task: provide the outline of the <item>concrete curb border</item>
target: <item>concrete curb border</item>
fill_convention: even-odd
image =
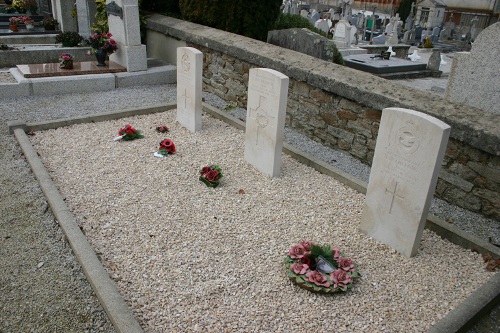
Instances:
[[[131,310],[125,302],[114,284],[80,229],[75,218],[64,201],[58,190],[30,142],[22,127],[14,130],[14,134],[20,145],[23,152],[45,195],[53,213],[67,238],[70,245],[86,276],[104,309],[117,332],[123,333],[127,332],[144,332],[143,331]]]
[[[170,110],[176,108],[176,103],[168,103],[151,107],[70,118],[33,124],[27,124],[21,121],[8,122],[9,133],[14,133],[54,213],[87,277],[115,328],[119,332],[143,332],[138,323],[94,253],[88,242],[77,225],[76,220],[62,198],[25,133],[32,130],[46,130],[76,124],[110,120],[137,115],[143,115]],[[465,332],[484,314],[500,302],[500,273],[497,273],[481,287],[431,328],[427,333],[440,333]],[[430,213],[426,222],[426,228],[435,232],[440,236],[462,247],[482,253],[487,253],[496,258],[500,258],[500,249],[449,224]],[[284,152],[301,162],[320,172],[333,177],[342,183],[362,193],[366,193],[367,183],[359,180],[344,172],[323,162],[304,152],[284,143]],[[245,130],[245,123],[203,102],[203,110],[215,118],[219,119],[241,130]]]

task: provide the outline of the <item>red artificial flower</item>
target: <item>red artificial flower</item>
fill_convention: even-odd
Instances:
[[[334,283],[334,288],[347,286],[348,284],[352,282],[352,276],[351,276],[345,271],[339,268],[339,269],[330,274],[331,279]]]
[[[347,258],[339,258],[338,261],[338,266],[345,271],[354,271],[355,269],[354,264],[351,259]]]
[[[206,166],[202,168],[200,172],[200,174],[204,175],[211,171],[213,169],[209,166]]]
[[[329,283],[325,276],[324,275],[317,271],[310,271],[306,274],[308,282],[311,282],[319,286],[322,286],[327,288],[330,287],[330,281]]]
[[[307,273],[309,270],[309,266],[306,264],[301,264],[295,263],[291,265],[290,264],[290,269],[296,274],[302,275]]]
[[[309,254],[310,254],[310,252],[305,250],[305,248],[301,245],[300,244],[291,248],[289,252],[289,256],[293,259],[300,259]]]
[[[210,170],[209,172],[204,175],[206,179],[210,181],[214,181],[218,180],[219,176],[219,172],[216,170]]]
[[[176,148],[175,145],[172,140],[168,139],[164,139],[164,140],[160,142],[160,150],[164,149],[168,154],[172,154],[176,152]]]

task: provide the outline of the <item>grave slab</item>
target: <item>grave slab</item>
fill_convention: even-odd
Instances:
[[[451,128],[443,122],[426,114],[412,110],[400,108],[387,108],[383,110],[370,176],[360,228],[362,232],[388,245],[407,257],[412,257],[417,253],[429,208],[434,192]]]
[[[126,72],[126,68],[118,64],[111,61],[107,61],[107,66],[97,66],[97,61],[90,61],[86,62],[74,62],[74,69],[61,69],[58,63],[30,64],[25,64],[16,66],[25,78],[35,78],[47,77],[68,76],[94,74]]]
[[[388,60],[384,60],[376,55],[372,54],[359,54],[355,55],[344,57],[345,66],[374,74],[384,74],[401,72],[424,71],[427,67],[427,63],[412,62],[408,60],[392,57]]]
[[[195,48],[189,47],[179,47],[177,50],[177,120],[182,126],[186,127],[189,131],[194,132],[201,130],[202,96],[202,79],[203,53]]]
[[[281,171],[282,159],[281,157],[283,144],[285,121],[289,78],[285,75],[275,70],[264,68],[250,69],[248,89],[247,120],[246,126],[244,158],[248,162],[254,166],[263,173],[272,177],[278,177]]]

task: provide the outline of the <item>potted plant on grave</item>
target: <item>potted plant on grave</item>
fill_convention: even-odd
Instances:
[[[35,21],[29,16],[23,16],[23,22],[28,30],[34,30],[34,25]]]
[[[10,17],[9,20],[9,29],[13,32],[17,32],[18,30],[18,26],[24,22],[23,19],[23,17]]]
[[[55,18],[51,17],[47,17],[42,20],[42,24],[44,27],[46,31],[52,31],[56,30],[56,29],[59,24],[59,23]]]
[[[62,69],[73,69],[73,58],[74,60],[73,54],[65,52],[67,53],[62,53],[59,57],[59,67]]]
[[[18,13],[23,14],[27,12],[26,8],[24,6],[22,1],[20,0],[14,0],[12,4],[12,7],[15,8]]]
[[[38,6],[37,2],[34,0],[23,0],[22,2],[23,6],[30,14],[35,15],[37,14]]]
[[[7,7],[3,7],[3,12],[7,14],[15,13],[16,12],[15,8],[14,8],[10,6],[5,6]]]
[[[111,38],[113,34],[109,33],[96,32],[84,40],[85,44],[91,47],[95,55],[98,62],[96,66],[106,66],[105,61],[107,56],[112,54],[118,49],[118,45],[116,41]]]
[[[76,32],[62,32],[55,36],[55,44],[62,43],[62,46],[67,47],[73,47],[77,46],[83,41],[83,37]]]

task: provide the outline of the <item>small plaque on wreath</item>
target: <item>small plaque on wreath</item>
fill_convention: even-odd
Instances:
[[[328,294],[332,294],[338,292],[344,292],[351,288],[355,280],[360,277],[355,264],[350,258],[345,257],[339,248],[333,246],[317,244],[307,241],[303,241],[292,247],[284,261],[285,268],[291,282],[302,288],[315,293]]]

